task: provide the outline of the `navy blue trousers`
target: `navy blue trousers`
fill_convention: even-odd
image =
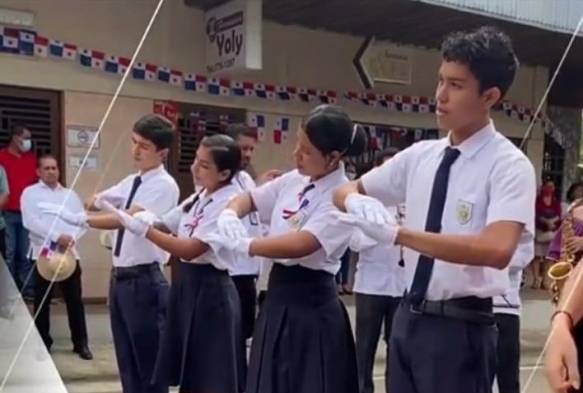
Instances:
[[[396,297],[356,293],[356,352],[359,381],[359,393],[374,393],[373,371],[378,344],[381,333],[381,328],[384,326],[383,338],[387,345],[387,360],[385,372],[385,389],[388,393],[388,384],[389,378],[388,373],[389,345],[389,339],[391,332],[393,317],[401,299],[400,297]]]
[[[156,263],[128,268],[114,269],[111,280],[109,302],[112,333],[120,376],[124,393],[168,393],[168,387],[161,384],[152,385],[152,377],[159,346],[160,338],[165,327],[167,302],[169,285]]]
[[[457,319],[417,313],[411,310],[407,300],[403,300],[397,310],[393,322],[389,348],[389,391],[397,393],[491,393],[496,365],[496,352],[497,332],[495,324],[488,325],[472,323]]]
[[[520,373],[519,369],[520,359],[520,319],[518,315],[498,313],[495,316],[498,331],[497,364],[496,376],[499,393],[520,393]]]

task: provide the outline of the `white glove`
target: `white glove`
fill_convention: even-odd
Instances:
[[[157,219],[156,215],[148,211],[141,211],[132,216],[123,211],[116,208],[104,199],[102,202],[104,210],[114,213],[118,218],[123,226],[130,232],[139,237],[145,237],[149,229]]]
[[[111,205],[117,208],[121,208],[123,203],[125,202],[125,197],[100,193],[101,194],[97,194],[93,204],[96,208],[100,210],[104,210],[106,209],[103,204],[103,201],[106,201]]]
[[[228,258],[232,257],[232,254],[241,255],[246,257],[250,256],[250,246],[253,239],[248,237],[241,238],[234,240],[229,239],[218,233],[211,233],[203,238],[201,240],[209,245],[218,257]],[[229,252],[230,256],[225,256],[225,251]]]
[[[232,241],[236,241],[242,238],[245,238],[249,236],[246,228],[243,223],[239,218],[234,210],[230,209],[224,209],[220,214],[217,220],[217,224],[219,229],[219,234],[227,239]]]
[[[378,245],[378,240],[373,239],[366,235],[357,227],[353,228],[353,232],[349,242],[349,247],[352,251],[357,252],[361,252],[376,246]]]
[[[87,222],[88,218],[85,211],[77,212],[72,212],[66,209],[61,205],[45,202],[40,202],[38,206],[42,213],[55,216],[59,218],[63,221],[71,225],[81,227],[86,227],[88,226]]]
[[[232,251],[243,256],[248,257],[250,256],[250,249],[251,243],[253,239],[248,237],[244,237],[239,239],[232,244]]]
[[[376,224],[387,224],[394,223],[394,219],[386,209],[381,202],[374,198],[356,193],[353,193],[348,196],[345,201],[345,206],[348,213],[361,219]]]
[[[363,232],[368,237],[374,240],[380,244],[391,246],[395,245],[396,238],[398,233],[399,227],[394,217],[388,216],[389,222],[380,224],[370,222],[362,218],[337,212],[336,217],[339,221],[355,226]]]

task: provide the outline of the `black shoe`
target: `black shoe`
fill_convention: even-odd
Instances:
[[[73,351],[78,354],[81,359],[86,360],[91,360],[93,359],[93,355],[89,349],[88,346],[81,346],[83,347],[76,348],[75,347]]]

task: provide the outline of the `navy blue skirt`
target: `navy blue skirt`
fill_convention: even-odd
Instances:
[[[312,270],[298,266],[286,267],[280,264],[275,264],[270,275],[268,290],[257,321],[252,345],[248,376],[247,393],[358,393],[357,370],[354,341],[347,312],[337,293],[334,276],[323,271]]]
[[[180,386],[180,391],[189,392],[236,393],[245,392],[246,366],[245,348],[243,344],[239,300],[236,288],[227,272],[216,269],[211,265],[206,265],[180,262],[175,266],[177,273],[170,289],[167,316],[166,330],[163,335],[154,373],[155,382],[164,383],[168,386]]]

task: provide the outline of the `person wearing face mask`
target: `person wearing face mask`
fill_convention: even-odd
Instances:
[[[9,195],[3,210],[3,214],[6,224],[6,263],[18,287],[26,300],[32,300],[34,296],[34,284],[30,273],[32,266],[27,255],[29,248],[28,232],[23,225],[20,201],[23,190],[37,181],[37,161],[36,156],[32,151],[31,131],[25,125],[15,124],[10,130],[9,145],[0,151],[0,165],[5,169],[8,181]]]
[[[549,264],[546,258],[549,246],[555,235],[559,227],[561,218],[561,205],[559,200],[556,196],[554,183],[551,181],[546,181],[541,188],[536,200],[536,225],[535,248],[535,259],[531,265],[531,269],[533,274],[533,280],[532,289],[546,289],[545,280]]]

